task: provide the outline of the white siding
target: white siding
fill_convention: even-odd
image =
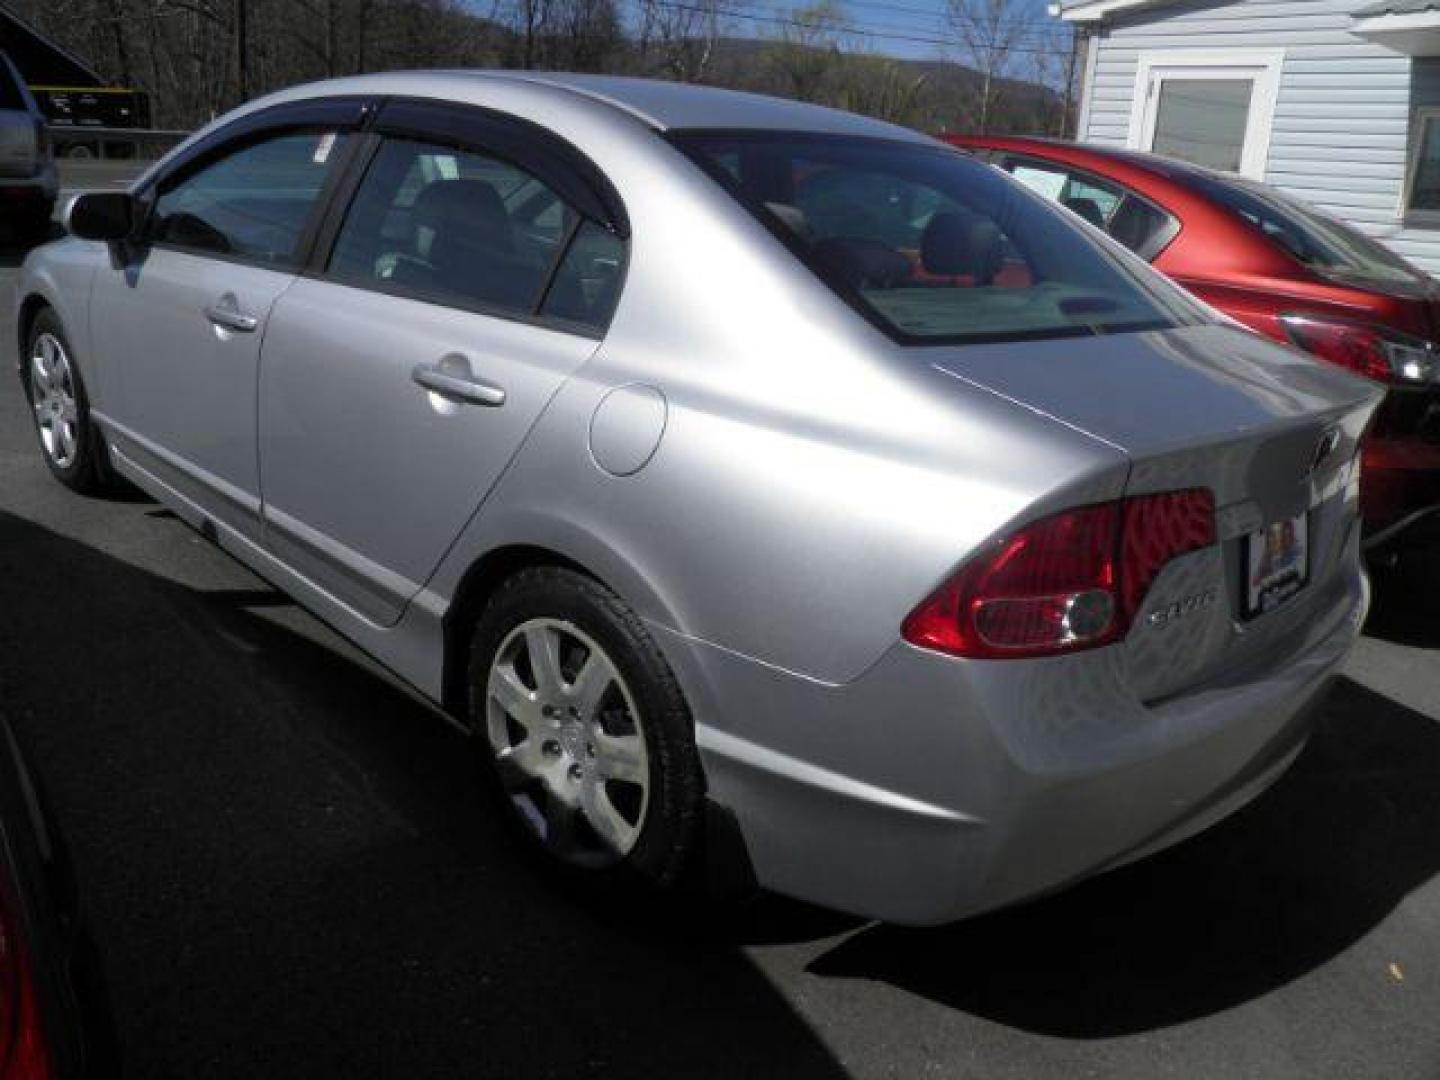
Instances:
[[[1440,275],[1440,230],[1405,228],[1400,217],[1411,107],[1440,104],[1440,60],[1416,60],[1352,35],[1352,14],[1374,0],[1180,0],[1115,18],[1090,45],[1096,52],[1093,81],[1086,89],[1087,122],[1080,138],[1097,143],[1125,146],[1128,136],[1140,52],[1267,47],[1286,49],[1265,179],[1381,238],[1432,273]]]

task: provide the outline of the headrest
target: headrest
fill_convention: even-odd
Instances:
[[[903,254],[877,241],[844,237],[830,237],[816,243],[813,249],[814,259],[830,274],[839,278],[855,289],[869,288],[874,289],[895,288],[909,283],[913,275],[911,263]]]
[[[1093,199],[1081,197],[1072,197],[1061,200],[1063,205],[1089,223],[1099,228],[1105,228],[1105,219],[1098,203]]]
[[[922,264],[929,274],[948,277],[966,276],[975,278],[977,282],[988,283],[1000,267],[1003,255],[1002,233],[992,221],[978,215],[956,211],[942,211],[933,216],[922,237]]]
[[[513,236],[509,219],[499,193],[487,182],[477,178],[454,178],[432,182],[417,195],[412,210],[412,221],[417,230],[429,229],[432,235],[428,238],[418,237],[423,248],[420,255],[431,256],[436,239],[448,247],[489,247],[501,253],[513,252]]]

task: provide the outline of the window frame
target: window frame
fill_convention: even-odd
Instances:
[[[1255,48],[1205,50],[1152,50],[1139,53],[1127,139],[1127,148],[1152,152],[1159,111],[1160,89],[1166,78],[1247,81],[1252,83],[1238,175],[1263,182],[1267,168],[1276,107],[1285,57],[1285,49]]]
[[[1404,226],[1428,229],[1440,229],[1440,209],[1413,209],[1412,204],[1424,142],[1426,126],[1432,121],[1440,122],[1440,106],[1421,106],[1412,110],[1410,121],[1405,179],[1401,194],[1401,221]]]
[[[1095,186],[1117,188],[1122,194],[1122,201],[1132,199],[1162,215],[1167,220],[1167,226],[1155,234],[1142,249],[1131,252],[1151,264],[1170,246],[1183,230],[1183,223],[1179,216],[1151,198],[1137,191],[1131,186],[1111,177],[1055,159],[1017,151],[1001,151],[995,163],[1004,170],[1010,162],[1031,163],[1038,167],[1046,167],[1065,172]]]
[[[375,109],[373,98],[339,97],[284,104],[250,113],[181,147],[142,180],[135,193],[143,208],[137,219],[131,242],[136,248],[170,251],[194,257],[297,275],[308,263],[323,220],[329,212],[331,200],[351,168],[361,140],[356,136]],[[332,131],[343,137],[337,155],[311,208],[289,259],[283,265],[258,258],[148,239],[160,192],[171,189],[219,160],[264,141],[291,133],[312,130],[317,132]]]
[[[396,97],[384,101],[347,162],[345,173],[331,195],[300,275],[327,283],[603,341],[624,292],[631,253],[629,218],[622,199],[608,178],[583,152],[548,129],[524,119],[480,107],[431,100]],[[466,302],[460,297],[437,297],[422,290],[377,280],[361,282],[331,273],[329,266],[338,238],[372,165],[387,141],[419,142],[489,157],[513,166],[545,185],[575,212],[575,218],[557,248],[529,314],[512,308]],[[585,220],[593,221],[622,242],[616,299],[602,328],[542,314],[553,284]]]

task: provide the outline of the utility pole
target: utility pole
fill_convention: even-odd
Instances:
[[[1072,108],[1074,103],[1074,93],[1079,53],[1083,38],[1079,27],[1072,27],[1063,98],[1062,112],[1058,135],[1063,138],[1070,134]],[[1078,130],[1071,137],[1078,137]]]

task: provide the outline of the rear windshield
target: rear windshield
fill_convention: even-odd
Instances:
[[[1275,189],[1257,183],[1218,177],[1198,172],[1186,180],[1208,198],[1238,215],[1301,263],[1328,276],[1380,285],[1426,286],[1426,276],[1385,247],[1347,225]]]
[[[672,135],[674,141],[772,229],[836,292],[896,339],[911,345],[1117,333],[1164,328],[1196,321],[1195,310],[1143,268],[1130,266],[1073,218],[987,164],[948,149],[876,139],[767,132],[691,132]]]

